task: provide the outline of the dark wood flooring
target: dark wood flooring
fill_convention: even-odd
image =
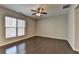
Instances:
[[[7,55],[6,50],[8,50],[9,49],[10,50],[9,48],[16,46],[16,51],[15,50],[8,51],[9,54],[11,54],[11,51],[14,51],[13,53],[15,53],[15,54],[17,53],[20,54],[20,53],[23,54],[26,53],[26,54],[78,54],[79,53],[72,50],[72,48],[70,47],[69,43],[66,40],[59,40],[59,39],[51,39],[52,38],[38,37],[38,36],[34,37],[25,40],[27,40],[19,41],[19,42],[12,43],[14,43],[0,47],[0,52],[2,54],[2,53],[6,53]],[[24,43],[24,44],[23,44]],[[16,53],[15,53],[16,52]]]

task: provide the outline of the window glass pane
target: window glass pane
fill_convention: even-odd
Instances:
[[[6,28],[6,38],[15,37],[16,37],[16,28]]]
[[[18,36],[21,36],[25,34],[25,31],[24,33],[25,29],[26,28],[18,28]]]
[[[5,50],[7,51],[4,53],[9,54],[16,54],[17,52],[17,50],[16,46],[12,46],[14,47],[11,47]]]
[[[18,27],[25,27],[25,21],[20,19],[18,19]]]
[[[23,54],[26,53],[26,49],[25,46],[26,48],[25,43],[22,43],[18,45],[18,52],[19,54]]]
[[[16,18],[6,17],[5,18],[5,27],[16,27]]]

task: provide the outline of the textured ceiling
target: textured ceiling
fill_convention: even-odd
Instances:
[[[59,15],[67,14],[69,10],[68,8],[66,9],[62,9],[62,7],[66,4],[1,4],[0,6],[4,7],[9,9],[23,14],[37,19],[49,17]],[[47,15],[43,15],[39,17],[32,15],[33,11],[32,13],[31,9],[38,9],[36,8],[41,7],[45,8],[45,10],[47,13]]]

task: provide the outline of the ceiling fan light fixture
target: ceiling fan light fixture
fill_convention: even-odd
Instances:
[[[36,16],[41,16],[41,14],[39,13],[37,13]]]
[[[35,12],[31,15],[40,16],[43,14],[47,14],[44,10],[44,8],[40,7],[35,10],[31,9],[31,11]]]

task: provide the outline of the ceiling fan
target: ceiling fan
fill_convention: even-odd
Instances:
[[[35,12],[31,15],[41,16],[42,14],[46,14],[48,13],[44,12],[45,9],[41,7],[40,7],[35,10],[31,9],[31,11]]]

